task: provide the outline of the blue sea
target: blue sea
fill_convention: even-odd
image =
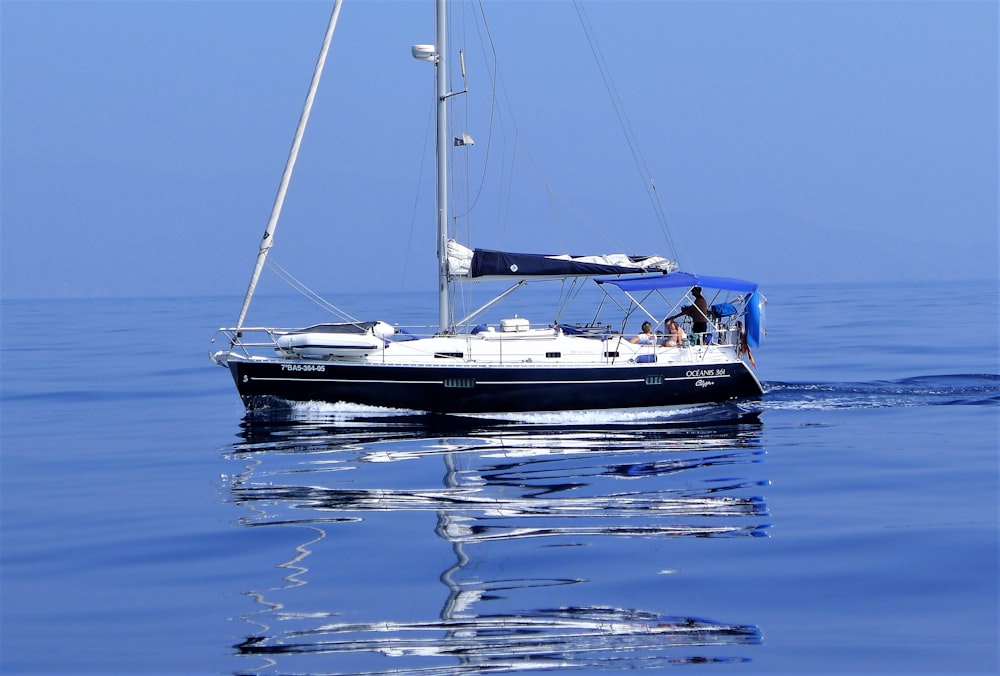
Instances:
[[[1000,406],[997,282],[786,286],[766,287],[768,336],[755,355],[766,393],[760,402],[665,412],[528,415],[502,420],[440,417],[329,405],[307,405],[249,415],[244,411],[228,373],[210,362],[208,341],[219,326],[233,324],[240,298],[17,300],[2,303],[2,639],[0,669],[3,673],[480,674],[543,671],[580,674],[622,671],[726,673],[998,673],[998,469]],[[433,315],[435,299],[415,295],[343,297],[359,315],[370,305],[386,321]],[[284,296],[255,300],[255,316],[288,312]]]

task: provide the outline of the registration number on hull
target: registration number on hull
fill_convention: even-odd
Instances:
[[[325,372],[325,365],[319,364],[281,364],[282,371],[309,372]]]

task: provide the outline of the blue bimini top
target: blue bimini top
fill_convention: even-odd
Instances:
[[[604,278],[594,280],[599,284],[611,284],[626,292],[698,286],[747,293],[755,291],[758,287],[758,283],[733,278],[699,275],[683,272],[673,272],[668,274],[626,278]]]

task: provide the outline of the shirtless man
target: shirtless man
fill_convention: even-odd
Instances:
[[[692,305],[684,306],[679,313],[667,319],[670,320],[683,315],[690,317],[692,321],[692,332],[696,334],[702,334],[708,332],[708,319],[709,321],[707,301],[702,294],[702,290],[700,286],[695,286],[690,290],[695,302]]]

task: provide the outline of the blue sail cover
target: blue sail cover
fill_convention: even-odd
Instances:
[[[649,290],[698,286],[746,293],[755,291],[758,287],[757,283],[731,278],[700,275],[683,272],[672,272],[674,273],[623,279],[615,278],[594,280],[601,284],[611,284],[627,292],[632,291],[645,291]]]
[[[617,265],[604,262],[594,262],[600,257],[566,256],[505,252],[476,248],[473,255],[469,275],[474,278],[497,276],[512,277],[547,276],[583,276],[635,274],[657,270],[673,264],[658,256],[631,256],[623,257],[627,265]]]

